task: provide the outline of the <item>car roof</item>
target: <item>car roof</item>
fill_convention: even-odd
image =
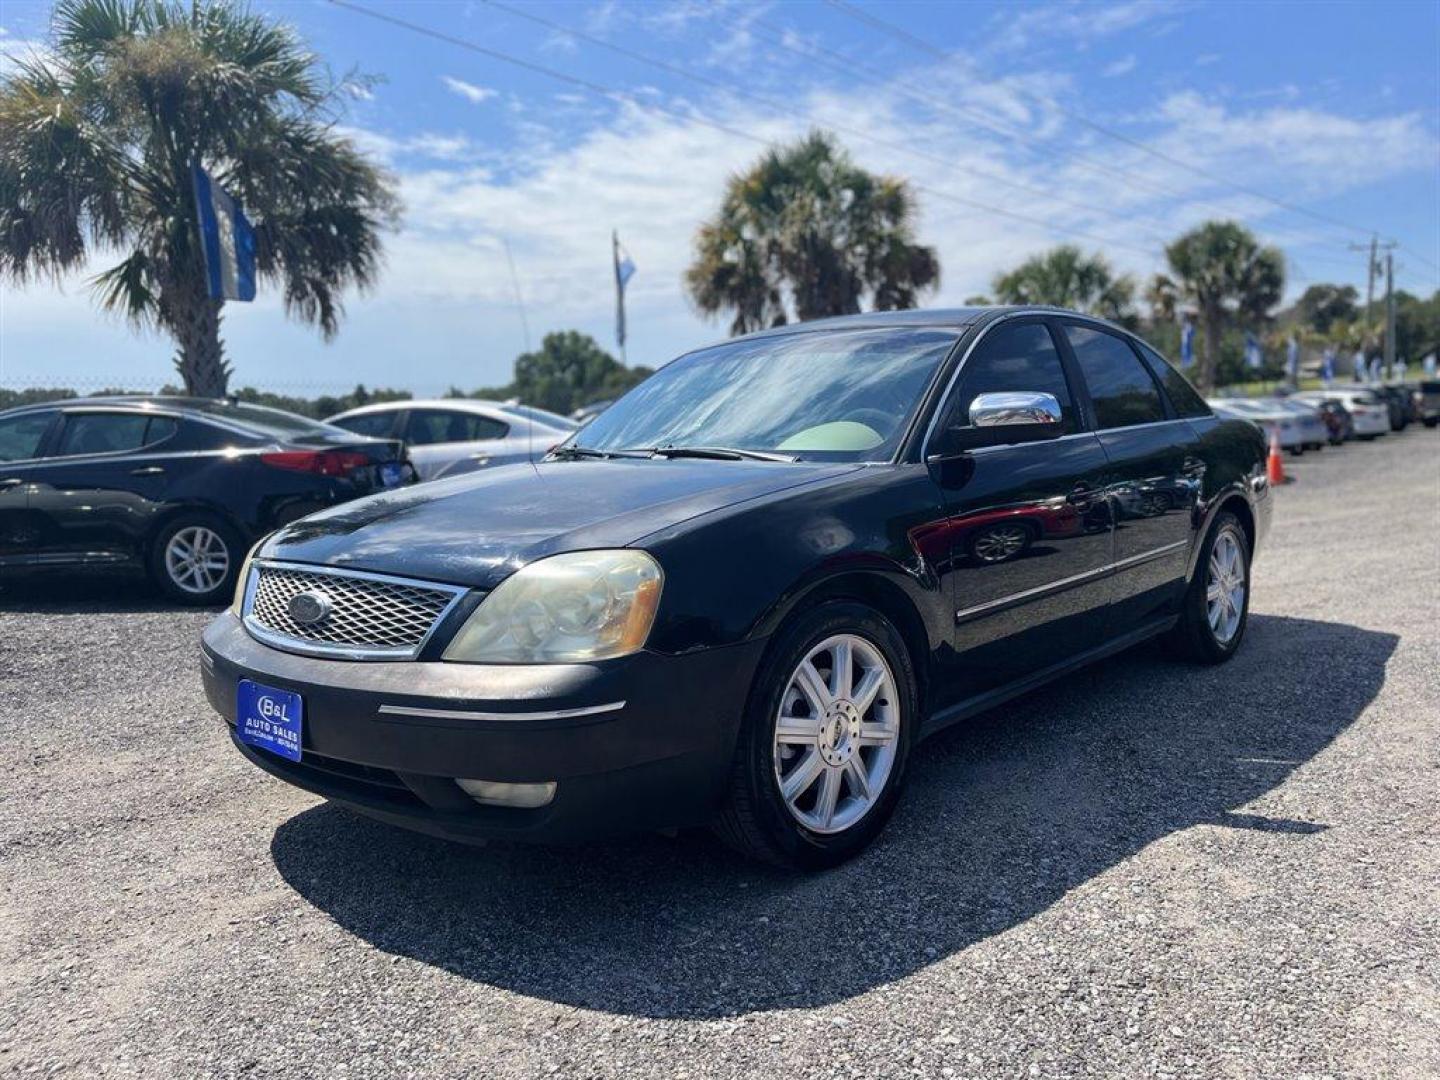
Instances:
[[[414,408],[470,412],[513,423],[517,421],[524,422],[527,418],[510,411],[502,403],[486,399],[458,398],[404,399],[374,403],[341,412],[327,418],[326,422],[347,417]],[[542,421],[532,421],[538,426],[545,426]]]
[[[926,327],[961,329],[1004,315],[1028,313],[1074,316],[1097,322],[1107,322],[1074,310],[1044,305],[990,305],[930,309],[922,308],[852,314],[787,324],[726,340],[742,340],[816,331],[876,328],[903,328]]]

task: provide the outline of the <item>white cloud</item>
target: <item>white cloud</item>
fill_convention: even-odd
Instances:
[[[1049,222],[1103,238],[1078,240],[1085,248],[1102,248],[1120,270],[1145,275],[1157,268],[1159,240],[1220,212],[1251,220],[1267,241],[1292,245],[1304,263],[1304,246],[1333,231],[1277,212],[1262,200],[1226,189],[1067,123],[1045,102],[1075,92],[1063,75],[1021,69],[1002,79],[980,79],[953,63],[910,66],[905,85],[994,121],[989,130],[939,105],[919,104],[898,86],[794,83],[783,114],[717,93],[698,98],[697,111],[726,131],[683,113],[688,106],[654,88],[641,100],[681,111],[681,116],[591,97],[593,112],[555,108],[550,92],[527,100],[521,113],[500,112],[512,137],[481,145],[463,132],[345,129],[348,136],[396,170],[406,211],[403,231],[387,240],[387,269],[374,296],[350,300],[351,317],[335,346],[325,348],[312,332],[284,325],[273,301],[226,314],[241,381],[277,383],[301,368],[367,384],[408,385],[427,392],[503,381],[522,343],[502,237],[513,249],[535,340],[548,329],[578,326],[609,344],[613,299],[609,237],[616,228],[640,269],[629,291],[633,362],[654,364],[724,332],[694,316],[680,286],[696,228],[717,207],[725,180],[763,152],[756,141],[792,139],[813,126],[841,125],[892,145],[844,133],[839,138],[868,169],[907,176],[920,188],[918,235],[938,248],[944,274],[937,307],[989,289],[991,275],[1068,236]],[[1147,114],[1116,122],[1155,148],[1217,175],[1299,202],[1329,196],[1400,174],[1432,175],[1437,143],[1422,116],[1401,112],[1359,120],[1286,102],[1246,111],[1190,91],[1170,95]],[[62,322],[84,325],[89,297],[32,288],[28,294],[2,288],[4,351],[12,357],[86,354],[80,344],[52,350],[45,335]],[[166,344],[155,340],[124,347],[167,375]],[[1141,182],[1133,187],[1071,158],[1077,150]],[[125,331],[92,315],[95,341],[112,341]],[[966,200],[1012,210],[1037,222],[1019,221],[965,204]],[[1055,194],[1017,190],[994,177]],[[922,149],[924,157],[898,150],[897,142]]]
[[[1137,57],[1132,53],[1114,61],[1104,67],[1101,72],[1102,76],[1108,78],[1113,78],[1125,75],[1134,70],[1137,65]]]
[[[1222,59],[1221,54],[1210,52],[1197,55],[1194,61],[1194,65],[1198,67],[1210,66],[1218,62]]]
[[[441,80],[450,91],[474,104],[480,104],[498,95],[498,91],[490,88],[480,86],[448,75],[442,75]]]
[[[1074,47],[1085,49],[1098,40],[1120,33],[1134,30],[1145,24],[1174,14],[1183,5],[1177,0],[1121,0],[1113,3],[1074,3],[1052,4],[1018,11],[1007,7],[992,18],[989,49],[999,52],[1016,52],[1031,48],[1045,39],[1059,39]]]

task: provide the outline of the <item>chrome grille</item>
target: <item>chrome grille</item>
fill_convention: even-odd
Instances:
[[[294,564],[256,563],[247,586],[243,614],[247,628],[262,641],[295,651],[360,659],[408,658],[416,655],[434,627],[466,590],[456,587],[351,571],[319,570]],[[326,611],[320,620],[302,625],[293,618],[289,604],[295,596],[306,592],[324,595]]]

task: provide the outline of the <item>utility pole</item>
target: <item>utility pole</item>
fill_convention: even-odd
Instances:
[[[1397,246],[1395,241],[1389,241],[1382,245],[1378,241],[1378,237],[1374,233],[1368,247],[1366,304],[1364,314],[1365,338],[1369,338],[1371,327],[1375,278],[1380,266],[1378,254],[1381,249],[1385,250],[1389,260],[1389,253]],[[1352,243],[1348,246],[1352,251],[1367,252],[1367,246]],[[1362,351],[1367,349],[1369,341],[1362,341]],[[1387,344],[1387,357],[1389,347]]]
[[[1393,286],[1393,251],[1386,251],[1386,324],[1384,348],[1384,360],[1385,376],[1387,380],[1394,378],[1394,367],[1396,359],[1395,326],[1395,302]]]

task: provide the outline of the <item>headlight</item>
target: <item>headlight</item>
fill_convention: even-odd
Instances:
[[[641,650],[651,629],[659,603],[663,577],[658,563],[645,552],[626,550],[576,552],[554,556],[529,564],[501,583],[471,615],[444,653],[444,660],[498,663],[552,663],[597,661],[626,655]]]
[[[230,606],[230,612],[238,618],[242,617],[242,609],[245,591],[252,563],[256,553],[268,537],[268,533],[253,545],[242,562],[236,582],[234,597]]]

